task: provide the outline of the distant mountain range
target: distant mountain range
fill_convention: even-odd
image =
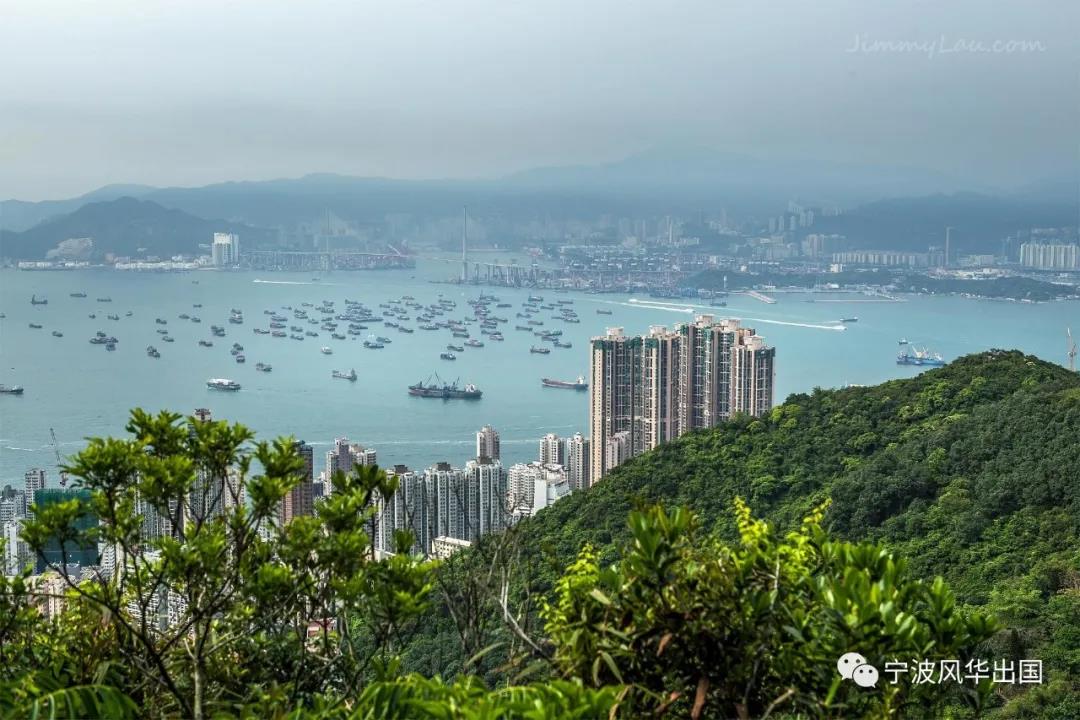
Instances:
[[[995,196],[973,193],[956,193],[882,200],[858,207],[839,216],[822,218],[813,227],[814,232],[843,234],[856,247],[863,249],[890,249],[916,251],[926,251],[929,246],[943,247],[946,227],[952,227],[951,240],[953,250],[961,252],[998,253],[1001,249],[1001,241],[1007,236],[1036,227],[1076,226],[1078,219],[1076,203],[1037,199],[1027,196]]]
[[[32,203],[13,200],[0,202],[0,256],[37,257],[67,237],[94,235],[97,247],[117,254],[151,246],[162,251],[189,252],[195,236],[207,237],[206,228],[238,227],[253,239],[271,236],[269,231],[253,228],[273,228],[292,238],[301,227],[318,227],[329,214],[357,226],[380,227],[392,216],[408,217],[417,227],[456,218],[467,204],[471,217],[513,228],[522,223],[592,221],[602,217],[632,217],[727,212],[730,218],[762,218],[781,212],[789,199],[812,205],[854,208],[842,216],[821,221],[813,231],[845,233],[863,247],[893,247],[923,250],[943,237],[944,227],[951,224],[959,248],[996,251],[1003,236],[1029,227],[1076,224],[1079,179],[1069,173],[1007,194],[988,187],[973,188],[954,178],[915,169],[763,160],[707,148],[658,148],[613,163],[532,169],[495,180],[402,180],[315,174],[293,179],[220,183],[194,188],[156,188],[140,185],[111,185],[74,199]],[[134,197],[149,205],[132,203]]]
[[[238,223],[204,219],[179,210],[166,208],[156,203],[129,197],[123,197],[113,200],[88,203],[71,212],[42,222],[24,232],[0,231],[0,256],[17,259],[41,259],[61,242],[70,238],[92,237],[94,241],[94,257],[100,257],[107,253],[118,255],[153,255],[167,257],[178,254],[197,254],[200,244],[210,244],[214,232],[238,232],[256,242],[270,238],[274,233]]]

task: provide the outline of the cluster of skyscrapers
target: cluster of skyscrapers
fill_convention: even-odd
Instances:
[[[645,336],[627,336],[620,327],[609,329],[605,335],[591,339],[590,429],[590,482],[596,483],[612,469],[628,459],[692,430],[712,427],[740,413],[757,417],[772,408],[776,351],[750,328],[741,327],[737,320],[717,320],[705,314],[694,321],[677,325],[673,330],[654,325]]]

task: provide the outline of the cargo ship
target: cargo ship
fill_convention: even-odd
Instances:
[[[466,399],[473,400],[482,398],[482,391],[472,384],[467,384],[460,388],[457,381],[450,383],[442,383],[436,374],[435,378],[437,382],[419,382],[408,387],[409,395],[420,397],[446,399]]]
[[[588,384],[582,376],[579,376],[576,381],[571,382],[546,378],[542,378],[542,385],[546,387],[565,389],[572,389],[580,391],[584,391],[588,389]]]
[[[18,395],[22,395],[24,391],[23,387],[16,385],[12,386],[4,385],[0,384],[0,394]]]
[[[908,350],[908,343],[900,343],[903,348],[896,358],[897,365],[905,365],[939,367],[948,364],[940,354],[924,348],[922,349],[912,346]]]
[[[343,371],[335,370],[332,373],[332,377],[340,379],[344,379],[350,381],[357,381],[357,375],[354,369],[349,369],[351,370],[347,373]]]
[[[206,382],[207,387],[210,389],[226,391],[237,391],[241,389],[241,385],[237,382],[229,379],[211,379]]]

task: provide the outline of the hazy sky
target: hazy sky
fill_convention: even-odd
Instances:
[[[160,2],[152,0],[0,0],[0,198],[59,199],[115,182],[179,185],[331,172],[399,177],[492,176],[532,166],[613,160],[653,145],[686,142],[756,155],[919,166],[1006,187],[1064,170],[1080,163],[1080,1],[1009,2],[994,0],[760,2],[599,0],[469,1],[195,0]],[[1034,43],[1026,48],[1006,45],[1010,40]]]

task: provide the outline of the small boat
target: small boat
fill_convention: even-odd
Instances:
[[[110,342],[105,345],[106,350],[111,352],[116,350],[116,343],[114,342]]]
[[[338,333],[332,333],[331,336],[334,339],[340,340],[344,340],[346,339],[346,335]]]
[[[363,344],[365,348],[372,349],[381,349],[385,347],[383,344],[377,341],[369,340],[365,340]]]
[[[484,343],[475,339],[470,339],[465,342],[465,346],[474,347],[483,347]]]
[[[119,315],[113,314],[108,314],[106,319],[117,321],[120,319]]]
[[[602,315],[612,315],[612,310],[597,309],[595,314]]]
[[[149,346],[146,348],[146,352],[149,357],[155,358],[159,358],[160,354],[158,350],[153,346]]]
[[[0,394],[17,395],[22,395],[24,392],[24,388],[20,386],[16,385],[11,386],[0,384]]]
[[[186,320],[190,319],[190,315],[186,313],[181,313],[178,317],[179,319]]]
[[[171,336],[165,335],[160,339],[165,342],[174,342],[174,338],[171,337]]]
[[[40,299],[36,299],[36,295],[32,295],[31,302],[32,305],[44,305],[48,304],[48,300],[44,297]]]
[[[112,302],[112,301],[111,297],[102,297],[96,298],[96,301],[105,303],[108,302]]]
[[[242,364],[246,362],[246,358],[244,354],[240,353],[235,356],[235,359],[236,363]]]
[[[157,329],[156,332],[161,335],[167,335],[168,331],[164,329]]]
[[[125,313],[126,318],[127,317],[129,317],[133,316],[133,311],[130,310]]]
[[[555,347],[562,348],[571,348],[573,343],[567,342],[562,342],[556,339],[553,343]]]
[[[203,304],[199,303],[195,303],[197,304],[193,304],[193,308],[201,308]]]
[[[353,382],[357,380],[357,375],[354,368],[347,372],[336,370],[332,371],[332,378],[344,379]]]
[[[199,339],[198,344],[203,347],[212,347],[213,345],[212,341],[206,340],[200,340]]]
[[[91,319],[96,319],[96,314],[94,313],[92,313],[87,316]]]
[[[551,352],[549,348],[543,347],[532,346],[530,349],[530,353],[539,354],[543,354],[545,355]]]
[[[32,323],[29,323],[29,327],[32,329],[41,329],[44,327],[40,324]]]
[[[63,333],[59,331],[55,330],[53,331],[52,332],[52,336],[57,337],[63,337]]]
[[[840,322],[843,323],[853,323],[858,321],[858,317],[848,317],[846,318],[841,318]]]
[[[318,333],[314,331],[308,330],[307,329],[304,334],[309,337],[318,337]]]
[[[192,316],[191,318],[191,322],[196,323],[201,323],[201,319],[200,318],[196,316]]]
[[[448,360],[452,361],[457,359],[455,354],[451,352],[442,352],[439,357],[444,360]]]
[[[272,372],[272,365],[260,362],[255,364],[255,369],[260,372]]]
[[[166,320],[162,318],[156,318],[155,321],[156,324],[164,325],[168,324]],[[111,320],[111,315],[110,318]]]
[[[333,353],[333,349],[328,346],[324,346],[319,349],[322,354],[329,355]]]
[[[86,298],[87,294],[84,292],[72,292],[74,293],[70,293],[70,297],[75,298]]]
[[[382,336],[378,336],[377,338],[378,342],[385,344],[389,344],[392,343],[392,340],[386,337]]]
[[[237,391],[241,389],[241,385],[237,382],[229,379],[218,378],[220,379],[211,379],[206,382],[207,387],[210,389],[225,391]]]
[[[464,352],[464,348],[465,347],[451,344],[449,344],[445,347],[450,351],[459,352]]]

